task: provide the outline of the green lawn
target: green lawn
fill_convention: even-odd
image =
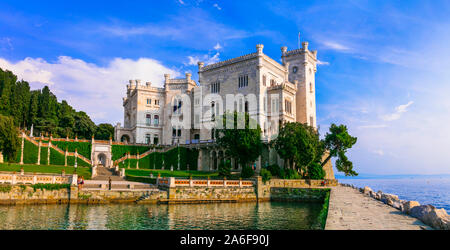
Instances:
[[[191,175],[198,178],[201,177],[207,178],[208,176],[212,178],[217,177],[219,173],[215,172],[211,172],[195,171],[196,170],[188,171],[181,171],[173,170],[175,171],[165,170],[160,170],[138,169],[126,169],[126,175],[137,176],[143,176],[148,177],[152,172],[155,178],[156,177],[157,177],[159,172],[161,175],[161,177],[188,177]]]
[[[74,166],[67,166],[67,167],[55,165],[38,165],[26,164],[22,165],[14,163],[0,163],[0,171],[5,171],[12,172],[14,171],[18,173],[20,172],[21,167],[23,167],[25,173],[42,173],[57,174],[61,174],[64,169],[66,174],[73,174],[74,170]],[[91,179],[91,167],[80,167],[80,165],[77,169],[77,174],[84,177],[84,179]]]

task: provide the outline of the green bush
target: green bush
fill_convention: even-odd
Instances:
[[[254,174],[254,169],[253,171],[252,167],[248,166],[244,166],[242,169],[241,173],[241,177],[244,178],[249,178],[253,176]]]
[[[260,174],[264,183],[265,183],[269,180],[271,179],[272,175],[270,171],[264,168],[262,170],[261,168]]]
[[[30,186],[33,187],[34,191],[38,190],[36,189],[45,190],[58,190],[63,189],[70,188],[71,185],[69,184],[44,184],[40,183],[38,184],[34,184]]]
[[[313,163],[308,167],[307,171],[307,175],[309,179],[320,180],[324,179],[326,174],[324,170],[320,164],[318,163]]]
[[[302,178],[298,173],[296,170],[290,169],[284,169],[282,170],[281,171],[282,176],[283,174],[282,178],[285,179],[300,179]]]
[[[2,192],[7,193],[11,191],[11,185],[5,185],[1,184],[0,187],[0,192]]]
[[[272,164],[274,165],[269,165],[267,168],[268,171],[270,171],[271,175],[274,176],[282,177],[281,172],[282,169],[276,164]]]
[[[322,208],[319,214],[318,219],[318,224],[320,225],[316,226],[321,229],[325,229],[326,222],[328,213],[329,206],[330,190],[331,189],[327,189],[326,192]]]
[[[231,165],[231,161],[229,160],[225,160],[227,161],[222,161],[220,162],[218,170],[220,178],[221,177],[225,177],[229,178],[231,175],[231,170],[232,166]]]

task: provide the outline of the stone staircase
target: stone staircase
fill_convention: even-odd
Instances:
[[[116,174],[114,169],[112,169],[106,168],[100,165],[97,168],[97,176],[92,179],[95,180],[109,180],[110,177],[112,181],[122,181],[125,179],[122,177],[118,176],[118,174]]]

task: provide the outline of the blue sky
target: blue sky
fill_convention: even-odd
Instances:
[[[320,62],[316,76],[317,113],[321,134],[325,133],[332,122],[347,124],[350,132],[358,137],[358,143],[349,153],[358,172],[372,174],[450,174],[450,161],[447,156],[450,148],[450,101],[448,97],[450,92],[450,1],[374,1],[236,1],[210,0],[124,1],[120,3],[111,1],[17,1],[1,0],[0,5],[0,67],[12,70],[20,77],[30,82],[34,89],[48,84],[60,100],[65,99],[76,108],[88,112],[95,122],[123,122],[121,100],[128,79],[141,79],[160,86],[165,72],[180,77],[190,71],[197,80],[197,60],[211,63],[254,52],[256,43],[264,44],[264,52],[276,60],[280,60],[280,46],[296,49],[298,31],[303,39],[309,41],[311,49],[317,49]]]

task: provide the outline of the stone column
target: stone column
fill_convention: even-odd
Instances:
[[[136,165],[136,169],[139,169],[139,152],[137,152],[136,159],[137,160]]]
[[[21,148],[21,152],[20,165],[23,165],[23,161],[24,149],[24,139],[25,135],[22,131],[22,139]]]
[[[51,145],[51,141],[49,141],[48,146],[47,162],[47,165],[50,165],[50,158],[51,150],[50,150],[52,143]]]
[[[203,152],[202,149],[199,148],[199,153],[197,162],[198,168],[196,169],[200,170],[203,170],[202,161]]]
[[[43,141],[39,140],[38,145],[38,154],[37,163],[35,164],[40,165],[40,161],[41,149],[42,142]]]
[[[68,150],[66,147],[65,156],[65,165],[63,166],[67,166],[67,160],[68,154]]]

